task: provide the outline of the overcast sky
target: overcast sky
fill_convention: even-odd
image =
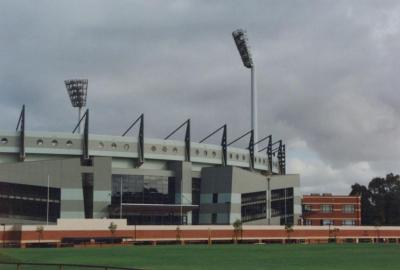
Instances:
[[[233,29],[242,28],[247,29],[257,71],[259,118],[259,137],[273,133],[275,139],[282,139],[287,143],[288,173],[300,173],[303,192],[328,192],[347,194],[355,181],[366,185],[372,177],[383,176],[388,172],[399,173],[400,155],[400,96],[397,89],[400,81],[400,1],[188,1],[98,1],[1,1],[0,2],[0,130],[11,131],[15,128],[21,104],[27,105],[27,129],[70,132],[77,120],[77,113],[70,105],[63,80],[73,78],[85,78],[89,80],[88,107],[91,111],[91,133],[120,135],[142,111],[146,120],[146,137],[162,138],[187,118],[192,118],[192,140],[198,140],[224,123],[228,123],[228,136],[231,140],[250,129],[250,71],[243,66],[231,36]]]

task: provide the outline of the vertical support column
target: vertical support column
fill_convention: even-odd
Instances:
[[[254,146],[255,148],[254,141],[254,131],[253,128],[250,132],[250,136],[249,147],[248,146],[250,159],[249,161],[250,169],[253,170],[254,168]]]
[[[93,160],[93,193],[93,218],[108,218],[108,207],[111,203],[111,186],[112,178],[111,157],[94,157]]]
[[[83,150],[83,160],[88,160],[89,158],[89,109],[87,109],[85,115],[86,115],[85,118],[84,133]]]
[[[192,205],[192,171],[191,162],[182,162],[176,161],[178,162],[171,162],[169,165],[170,169],[175,172],[175,204],[186,205]],[[187,223],[190,224],[192,223],[191,217],[191,213],[187,213]],[[182,215],[185,215],[182,208]]]
[[[191,157],[190,153],[191,149],[191,144],[190,139],[191,141],[190,128],[190,119],[188,119],[186,123],[187,123],[186,125],[185,142],[185,161],[189,162],[191,161]]]
[[[270,177],[268,177],[267,180],[267,224],[270,225],[271,225],[271,192]]]
[[[279,174],[283,174],[282,159],[282,142],[280,139],[279,143],[278,152],[278,158],[279,170]]]
[[[139,130],[138,141],[138,167],[140,167],[144,162],[144,114],[142,114],[141,117]]]
[[[286,173],[286,148],[284,143],[282,146],[281,162],[282,169],[280,170],[282,170],[282,174],[285,175]]]
[[[222,148],[222,165],[225,166],[227,165],[227,128],[226,123],[223,127],[223,132],[221,144]]]
[[[82,183],[81,164],[81,160],[78,158],[74,159],[66,159],[61,161],[61,201],[60,218],[85,218],[84,211],[84,199]]]
[[[273,167],[272,158],[272,135],[269,139],[267,149],[267,151],[268,163],[271,176],[273,174],[272,165]]]
[[[23,105],[18,122],[16,130],[17,132],[19,128],[20,129],[19,140],[19,161],[24,161],[26,156],[25,151],[25,105]]]

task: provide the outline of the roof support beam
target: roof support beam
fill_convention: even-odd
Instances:
[[[82,121],[85,117],[84,128],[83,138],[82,149],[82,161],[86,161],[90,159],[89,154],[89,109],[87,109],[83,116],[81,118],[76,126],[73,130],[72,133],[76,133],[74,132],[79,128]]]
[[[123,136],[125,136],[137,123],[140,119],[139,131],[138,138],[138,146],[137,144],[138,154],[137,167],[140,167],[144,162],[144,114],[142,113],[130,126],[122,135]]]
[[[86,117],[85,116],[84,131],[84,135],[83,152],[83,159],[85,160],[89,160],[89,109],[87,109],[85,113]]]
[[[25,105],[23,105],[22,108],[17,125],[16,129],[17,133],[19,130],[19,161],[24,161],[26,157],[25,148]]]
[[[207,136],[198,143],[202,143],[209,138],[215,134],[222,129],[223,129],[222,139],[221,140],[222,156],[221,161],[222,159],[222,165],[225,166],[227,165],[227,126],[225,123],[224,125],[214,131]]]
[[[238,141],[246,136],[250,134],[250,139],[248,148],[249,152],[249,157],[250,155],[249,161],[249,165],[251,170],[255,169],[254,168],[254,131],[253,129],[240,136],[228,144],[226,145],[229,146]]]
[[[185,138],[185,161],[191,162],[191,144],[190,139],[191,141],[190,126],[190,119],[188,119],[177,128],[164,138],[164,140],[166,140],[172,136],[174,134],[180,129],[184,126],[186,125]]]

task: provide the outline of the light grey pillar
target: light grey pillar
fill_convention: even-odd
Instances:
[[[111,157],[93,157],[93,177],[94,175],[93,184],[93,218],[104,218],[109,216],[108,211],[108,207],[111,203],[111,188],[112,174]]]

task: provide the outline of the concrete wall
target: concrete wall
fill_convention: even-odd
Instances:
[[[111,159],[110,157],[94,157],[93,160],[93,195],[93,218],[103,218],[108,217],[108,207],[111,203],[111,180],[112,176]]]
[[[298,220],[300,219],[302,214],[301,201],[302,196],[300,188],[300,174],[288,174],[286,175],[276,175],[268,176],[270,183],[270,190],[293,187],[294,197],[293,196],[294,206],[294,224],[297,224]],[[279,217],[271,218],[271,225],[279,225],[280,221]],[[270,193],[269,196],[270,199]]]
[[[192,173],[191,162],[182,162],[176,161],[178,162],[169,162],[167,167],[174,172],[175,178],[175,204],[192,205]],[[187,213],[187,218],[186,222],[190,225],[192,220],[191,213]]]
[[[233,197],[231,209],[231,216],[230,223],[232,223],[237,219],[241,219],[241,193],[249,193],[263,191],[267,192],[267,178],[263,175],[249,171],[238,168],[233,168],[233,174],[232,181],[233,179],[232,197]],[[251,221],[250,224],[267,224],[267,219],[261,219],[259,220]],[[268,213],[268,206],[267,211]]]
[[[32,185],[41,186],[46,187],[49,179],[50,187],[61,188],[61,218],[84,218],[83,207],[83,197],[80,160],[79,158],[71,158],[73,159],[52,160],[25,162],[6,164],[0,164],[0,181],[3,182]]]
[[[226,166],[228,167],[218,167],[202,168],[201,175],[202,180],[201,189],[200,224],[210,224],[212,220],[212,213],[217,214],[217,224],[232,224],[236,220],[241,218],[241,195],[244,193],[249,193],[262,191],[266,191],[267,203],[267,217],[263,219],[246,222],[246,224],[259,225],[280,225],[280,217],[270,218],[270,211],[271,207],[270,200],[270,191],[276,189],[294,187],[294,223],[301,216],[301,195],[299,191],[300,180],[298,175],[279,175],[267,176],[254,172],[235,167]],[[213,193],[218,193],[218,203],[212,203]]]

